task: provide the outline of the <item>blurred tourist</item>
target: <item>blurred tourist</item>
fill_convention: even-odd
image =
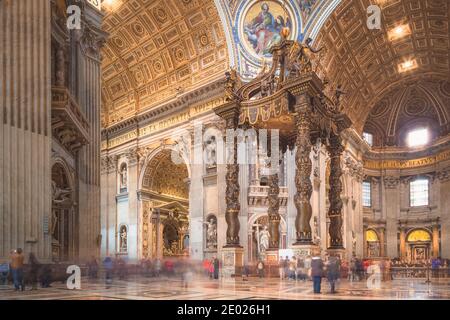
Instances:
[[[244,281],[248,281],[250,271],[249,268],[248,264],[244,263],[242,275],[242,280]]]
[[[40,269],[41,266],[33,252],[31,253],[29,255],[28,263],[30,267],[29,268],[29,280],[31,284],[32,288],[31,290],[37,290],[38,281],[38,277]]]
[[[0,264],[0,285],[3,286],[7,284],[8,277],[10,269],[9,264],[7,263],[3,263],[5,264]]]
[[[260,259],[257,264],[257,270],[259,278],[264,278],[264,272],[265,266],[262,260]]]
[[[103,262],[103,266],[105,270],[105,277],[106,287],[109,288],[113,281],[113,274],[114,264],[112,259],[109,256],[105,258]]]
[[[316,294],[320,293],[321,289],[321,282],[323,275],[323,261],[321,257],[319,256],[313,256],[311,260],[311,274],[313,281],[313,289],[315,294]]]
[[[214,279],[219,279],[219,259],[216,257],[214,257]]]
[[[89,279],[96,279],[98,276],[98,264],[97,259],[93,256],[92,256],[88,263],[88,275]]]
[[[41,287],[43,288],[47,288],[51,287],[52,279],[52,270],[50,265],[45,264],[42,268],[41,273],[40,279]]]
[[[16,249],[18,250],[13,250],[11,254],[11,262],[10,266],[14,284],[15,290],[17,291],[19,290],[24,291],[24,284],[23,280],[24,272],[23,274],[24,261],[24,257],[23,252],[21,248]]]
[[[338,279],[339,279],[341,270],[340,269],[340,265],[341,263],[339,257],[337,257],[333,255],[331,255],[328,259],[326,268],[327,272],[327,278],[330,284],[331,293],[333,294],[337,291],[335,291],[335,286]]]

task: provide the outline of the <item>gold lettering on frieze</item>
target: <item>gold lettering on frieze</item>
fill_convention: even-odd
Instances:
[[[102,150],[106,150],[108,148],[113,148],[119,145],[130,141],[134,139],[139,135],[139,137],[143,137],[153,133],[173,127],[188,121],[193,117],[210,111],[216,107],[221,105],[225,103],[225,97],[221,97],[214,100],[211,100],[202,104],[191,106],[189,110],[163,119],[149,124],[144,127],[140,128],[138,132],[134,131],[128,133],[110,140],[107,144],[106,140],[102,142]]]
[[[368,169],[404,169],[415,168],[430,165],[446,160],[450,160],[450,149],[433,156],[415,159],[400,161],[402,160],[390,160],[380,161],[368,160],[364,161],[364,167]]]
[[[108,143],[108,148],[113,148],[117,146],[130,141],[136,138],[137,138],[137,133],[136,131],[132,131],[125,134],[115,138],[111,139]]]

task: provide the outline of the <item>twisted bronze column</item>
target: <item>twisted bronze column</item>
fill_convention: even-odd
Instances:
[[[270,234],[269,249],[279,249],[280,234],[279,229],[280,222],[279,207],[280,207],[279,200],[279,190],[280,192],[278,173],[274,172],[268,177],[269,190],[268,195],[269,206],[268,207],[269,229]]]
[[[233,137],[230,142],[228,140],[231,136],[231,132],[227,132],[227,137],[228,151],[231,152],[231,158],[227,159],[226,188],[226,209],[225,218],[227,223],[226,242],[226,247],[240,247],[239,231],[240,229],[239,215],[240,209],[239,197],[240,191],[239,180],[239,165],[237,162],[237,139],[234,131],[237,129],[238,123],[239,110],[236,108],[232,108],[225,116],[227,130],[233,130]]]
[[[312,194],[312,184],[310,179],[312,168],[312,162],[310,158],[311,148],[310,136],[311,116],[311,107],[307,97],[303,95],[299,97],[295,107],[296,117],[297,135],[295,145],[297,149],[295,158],[296,168],[295,183],[297,190],[294,200],[297,210],[297,214],[295,222],[296,227],[297,239],[296,244],[312,244],[312,236],[310,222],[312,215],[312,208],[310,203],[310,199]]]
[[[329,198],[330,206],[328,212],[328,216],[330,220],[329,230],[330,240],[330,249],[343,249],[342,226],[343,222],[342,215],[342,209],[343,203],[341,199],[342,186],[341,179],[342,174],[341,163],[341,158],[344,148],[343,148],[340,136],[336,135],[332,135],[330,139],[330,143],[327,148],[330,156],[330,171],[329,184],[330,182]]]

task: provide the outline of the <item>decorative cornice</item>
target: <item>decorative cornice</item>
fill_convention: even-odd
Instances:
[[[114,124],[102,130],[102,138],[111,137],[134,129],[139,126],[140,127],[170,114],[187,108],[197,103],[219,96],[223,94],[223,78],[220,78],[215,81],[209,83],[201,87],[183,94],[174,99],[158,105],[135,116]]]

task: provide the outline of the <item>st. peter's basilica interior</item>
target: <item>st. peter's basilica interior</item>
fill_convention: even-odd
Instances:
[[[248,298],[315,299],[311,281],[297,281],[300,274],[313,279],[306,262],[315,256],[340,263],[339,295],[331,295],[323,282],[322,298],[339,299],[450,299],[450,1],[441,0],[0,0],[0,281],[0,299],[38,298],[93,299],[108,295],[112,299],[244,299]],[[52,288],[15,292],[18,248],[24,260],[25,286],[46,276],[27,279],[28,266],[37,263],[57,280]],[[76,264],[82,269],[84,291],[57,290],[66,267]],[[119,271],[111,286],[120,284],[113,293],[106,291],[104,275],[110,260]],[[381,269],[379,290],[367,290],[372,265]],[[171,274],[187,268],[193,272],[170,281]],[[164,295],[170,285],[173,293]]]

